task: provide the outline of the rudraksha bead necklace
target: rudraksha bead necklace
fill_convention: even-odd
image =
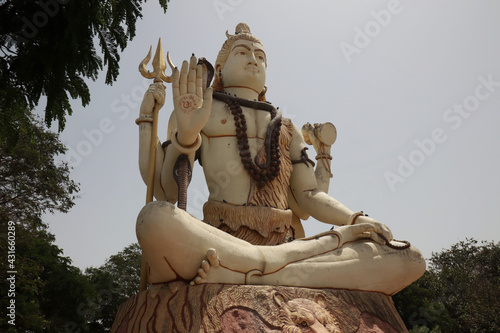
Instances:
[[[278,176],[280,168],[280,163],[279,140],[281,124],[281,119],[275,119],[279,122],[274,126],[270,127],[266,135],[266,142],[271,144],[265,144],[266,154],[266,159],[265,163],[261,164],[257,161],[257,155],[253,161],[252,159],[248,140],[246,119],[239,102],[234,98],[227,98],[222,100],[229,108],[235,122],[236,132],[239,154],[244,167],[260,188],[264,187],[266,182],[274,180]],[[270,111],[271,115],[271,124],[277,115],[277,110],[274,108]]]

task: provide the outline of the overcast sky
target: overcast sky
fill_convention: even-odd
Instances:
[[[420,249],[426,257],[468,237],[490,241],[500,241],[500,221],[497,211],[500,194],[500,134],[497,127],[500,122],[500,2],[494,0],[472,1],[445,0],[441,1],[325,1],[171,0],[166,15],[155,0],[151,0],[143,8],[144,19],[138,23],[137,35],[121,56],[119,80],[112,86],[104,86],[104,74],[95,82],[89,82],[93,102],[84,109],[76,100],[73,114],[60,138],[70,149],[69,157],[74,168],[71,176],[81,184],[81,196],[70,213],[45,216],[57,243],[78,267],[100,266],[110,256],[136,241],[135,218],[145,202],[146,190],[138,170],[138,129],[135,123],[144,91],[150,82],[142,78],[136,67],[161,36],[165,52],[170,51],[173,62],[178,66],[193,53],[214,62],[228,29],[232,34],[237,23],[246,22],[265,47],[268,61],[267,79],[268,99],[299,127],[308,122],[332,122],[337,128],[338,138],[332,149],[334,176],[328,193],[355,211],[362,210],[391,228],[395,238],[407,240]],[[189,189],[188,211],[200,218],[207,192],[200,166],[196,163],[194,179]],[[164,141],[167,122],[172,106],[169,85],[166,105],[160,112],[159,136]],[[331,227],[313,220],[303,222],[308,236],[327,230]]]

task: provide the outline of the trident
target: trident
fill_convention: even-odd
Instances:
[[[173,80],[172,76],[166,76],[165,74],[166,64],[160,37],[154,58],[152,62],[153,68],[153,72],[147,71],[146,66],[151,58],[152,52],[152,46],[151,46],[148,54],[139,65],[139,70],[143,77],[150,79],[154,79],[154,82],[162,82],[171,83]],[[158,123],[158,117],[160,106],[155,100],[155,105],[153,111],[153,118],[151,136],[150,146],[149,165],[146,200],[146,204],[153,201],[156,152]],[[147,290],[147,269],[145,260],[142,257],[139,291]],[[167,52],[167,60],[171,69],[174,70],[174,66],[170,58],[169,52]]]

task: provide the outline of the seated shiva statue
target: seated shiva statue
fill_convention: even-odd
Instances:
[[[152,284],[184,281],[193,284],[210,283],[272,285],[376,291],[392,295],[417,279],[425,272],[425,262],[418,249],[394,240],[388,227],[370,217],[354,212],[321,190],[313,168],[313,162],[308,158],[302,132],[288,119],[282,118],[278,109],[266,101],[266,79],[267,57],[262,44],[251,32],[246,24],[240,23],[234,35],[228,34],[215,62],[213,85],[208,88],[202,64],[194,56],[188,61],[184,61],[180,70],[174,69],[172,86],[174,107],[168,126],[167,142],[157,142],[154,187],[154,194],[157,200],[146,205],[139,214],[136,227],[137,236],[148,266],[148,282]],[[173,176],[179,156],[187,156],[191,167],[198,158],[203,168],[210,195],[203,209],[204,217],[201,221],[174,205],[179,197],[178,186]],[[139,125],[139,163],[142,177],[146,182],[152,130],[151,121],[153,106],[165,102],[165,88],[162,83],[154,83],[145,94],[137,121]],[[333,230],[308,238],[297,237],[301,232],[297,216],[304,213],[322,222],[338,226]],[[228,181],[220,182],[221,176]]]

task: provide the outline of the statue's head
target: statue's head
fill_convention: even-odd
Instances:
[[[234,36],[226,32],[227,39],[224,43],[217,57],[215,65],[215,79],[212,85],[215,91],[224,91],[224,87],[244,86],[256,91],[259,95],[259,100],[265,101],[265,84],[267,61],[263,46],[259,39],[251,34],[250,30],[247,24],[243,23],[239,23],[236,27]]]

